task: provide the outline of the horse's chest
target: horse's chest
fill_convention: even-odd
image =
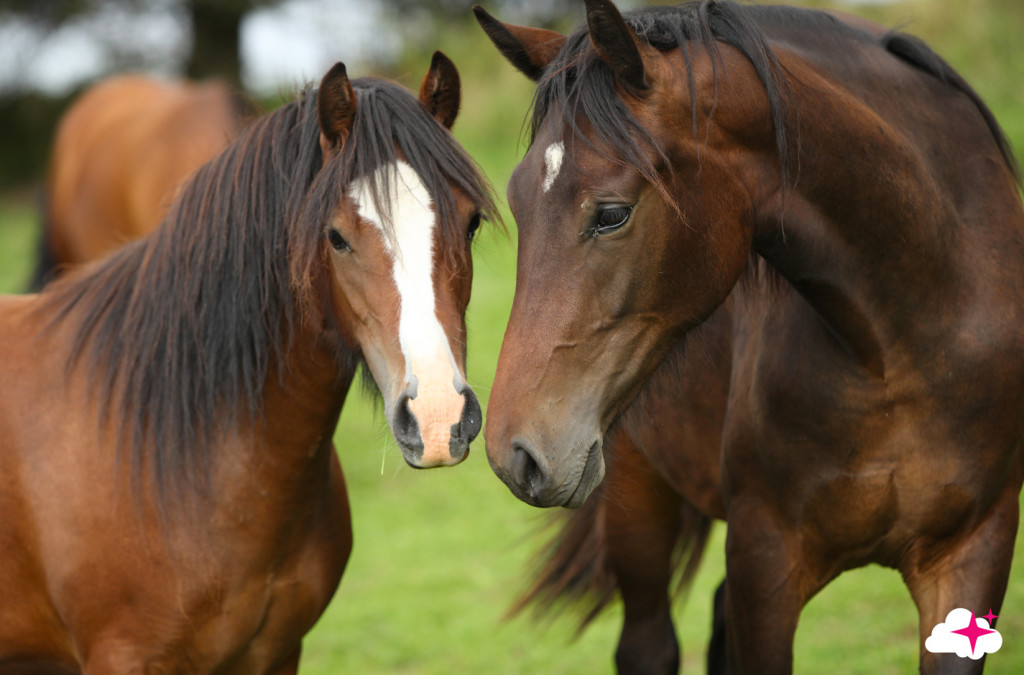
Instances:
[[[345,559],[336,552],[318,545],[301,552],[294,560],[288,560],[282,569],[258,571],[251,570],[247,580],[230,590],[205,589],[199,592],[218,596],[217,611],[189,617],[189,644],[168,645],[164,657],[153,660],[173,672],[221,672],[241,675],[251,673],[274,672],[297,655],[303,635],[309,630],[326,607],[338,582]]]
[[[176,641],[165,643],[147,660],[173,672],[223,673],[238,674],[275,672],[298,655],[301,640],[327,606],[339,582],[351,549],[351,531],[344,485],[338,482],[319,506],[302,509],[308,516],[281,521],[277,534],[251,530],[244,524],[235,532],[225,531],[220,539],[220,553],[178,580],[180,604],[187,612],[179,617],[183,624],[164,633],[179,636]],[[258,513],[256,528],[273,520],[269,514]],[[169,604],[163,597],[164,609]]]
[[[1010,376],[990,359],[949,358],[941,373],[909,368],[880,379],[850,368],[842,355],[813,332],[805,332],[791,349],[739,351],[736,362],[725,441],[726,493],[753,495],[763,503],[768,502],[817,549],[838,564],[861,564],[866,561],[891,562],[918,536],[942,539],[969,525],[987,509],[992,497],[1017,474],[1011,470],[1023,433],[1020,410],[1024,392],[1013,392]]]
[[[300,549],[271,575],[266,575],[264,590],[250,597],[250,616],[259,620],[250,624],[250,638],[240,634],[242,644],[247,643],[244,654],[229,672],[242,674],[256,672],[264,672],[290,658],[298,650],[302,638],[326,608],[339,582],[351,549],[351,534],[348,528],[336,526],[343,518],[338,513],[336,520],[323,520],[308,536]]]

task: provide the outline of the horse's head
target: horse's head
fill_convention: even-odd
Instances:
[[[672,343],[721,304],[747,264],[751,239],[749,198],[730,172],[730,159],[715,148],[716,137],[694,142],[687,72],[679,50],[662,51],[641,40],[609,1],[587,0],[588,28],[568,38],[545,30],[501,24],[477,7],[477,18],[498,48],[515,66],[540,83],[535,104],[533,144],[509,181],[508,199],[518,227],[519,246],[515,297],[491,395],[486,434],[488,456],[496,473],[520,499],[539,506],[579,506],[603,478],[602,437],[613,421],[630,403]],[[696,87],[701,86],[700,62],[694,64]]]
[[[481,408],[465,377],[465,313],[470,297],[472,270],[469,246],[485,209],[480,190],[466,188],[476,177],[471,163],[458,149],[448,130],[455,120],[460,100],[459,76],[453,64],[438,51],[423,83],[418,104],[408,92],[378,80],[349,80],[341,63],[326,75],[320,87],[318,104],[325,174],[332,165],[338,164],[344,195],[324,221],[323,246],[329,258],[334,313],[345,342],[362,355],[382,395],[387,420],[408,464],[418,468],[457,464],[464,459],[482,424]]]

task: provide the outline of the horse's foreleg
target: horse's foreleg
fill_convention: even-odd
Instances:
[[[268,675],[297,675],[301,652],[301,645],[293,653],[287,660],[287,661],[277,668],[269,672]]]
[[[673,556],[680,529],[680,498],[661,478],[623,433],[614,439],[603,495],[606,540],[608,559],[624,602],[624,623],[615,657],[618,672],[623,675],[633,673],[677,673],[679,669],[679,650],[671,615],[670,590]]]
[[[824,583],[817,574],[812,573],[802,553],[797,534],[787,529],[768,515],[772,511],[758,504],[739,505],[734,502],[730,507],[726,548],[725,617],[728,672],[738,674],[776,675],[793,672],[793,643],[799,615],[805,603]]]
[[[920,620],[920,669],[925,675],[982,673],[985,657],[976,660],[951,653],[932,653],[926,649],[925,643],[935,627],[944,621],[950,611],[962,607],[980,617],[991,611],[998,616],[1007,585],[1018,523],[1019,504],[1015,490],[1007,490],[980,523],[968,534],[951,543],[948,539],[914,548],[901,565],[901,571],[918,609]],[[962,628],[966,625],[946,628]]]
[[[717,588],[714,595],[711,635],[707,656],[707,675],[723,675],[727,672],[727,650],[725,618],[726,614],[725,603],[725,581],[724,578]]]

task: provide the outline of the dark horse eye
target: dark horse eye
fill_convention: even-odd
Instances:
[[[467,239],[472,242],[481,224],[481,217],[479,213],[473,215],[469,222],[467,229]]]
[[[328,238],[331,245],[334,249],[340,251],[351,250],[351,248],[345,239],[340,234],[337,230],[331,228],[328,232]]]
[[[593,230],[595,234],[609,233],[618,229],[625,225],[631,215],[632,207],[625,205],[605,205],[599,207]]]

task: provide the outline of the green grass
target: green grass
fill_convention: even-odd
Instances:
[[[0,290],[7,292],[20,292],[26,290],[32,273],[37,243],[39,218],[30,200],[23,195],[0,199]]]
[[[406,467],[373,405],[353,391],[335,436],[350,488],[355,534],[355,550],[334,601],[304,644],[303,675],[383,673],[610,673],[622,610],[615,606],[575,642],[571,616],[541,623],[528,616],[504,621],[504,611],[528,582],[524,573],[549,514],[519,503],[491,473],[480,440],[465,463],[454,469],[417,472]],[[796,644],[797,673],[907,673],[916,671],[916,611],[896,572],[872,567],[845,574],[814,599],[803,613]],[[1023,45],[1024,4],[1013,0],[979,1],[934,0],[855,10],[891,25],[913,20],[907,28],[925,37],[957,67],[990,103],[1019,150],[1024,149]],[[458,137],[491,177],[503,204],[504,185],[523,148],[518,139],[533,86],[501,60],[474,30],[442,36],[439,44],[458,64],[464,83],[463,111],[454,129]],[[509,220],[510,236],[492,227],[483,231],[475,247],[475,281],[469,313],[469,379],[485,404],[512,298],[515,260],[514,224]],[[722,577],[724,527],[718,527],[693,589],[675,614],[688,672],[701,672],[709,626],[711,594]],[[30,271],[35,244],[36,217],[29,199],[0,199],[0,289],[22,290]],[[987,662],[989,673],[1024,673],[1024,556],[1017,556],[1000,624],[1005,646]],[[408,86],[417,88],[429,62],[429,55],[409,55],[397,76]]]

